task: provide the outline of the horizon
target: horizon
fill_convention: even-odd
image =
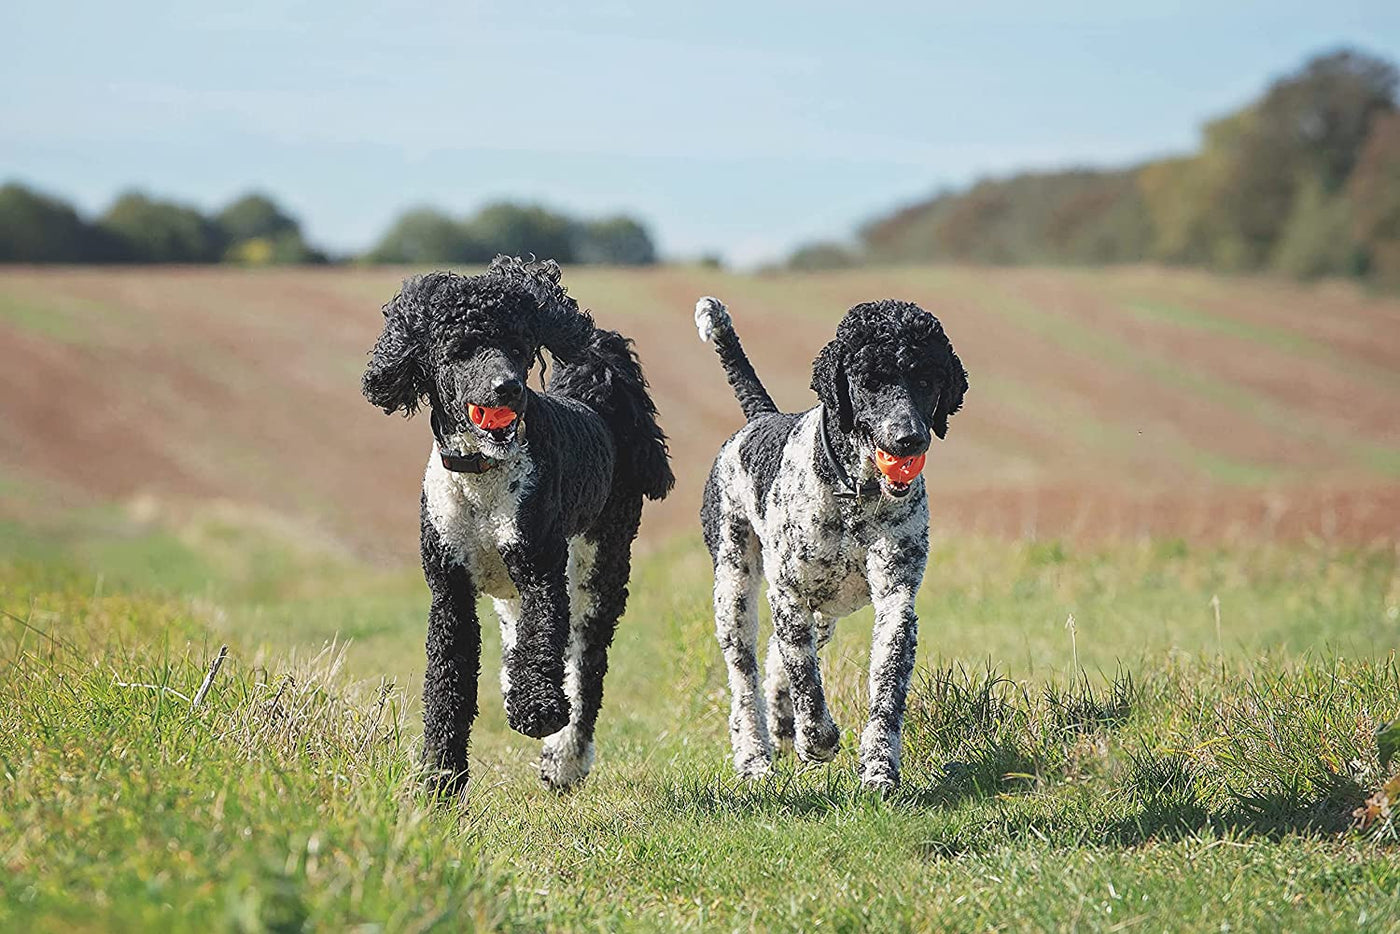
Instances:
[[[537,203],[581,217],[626,213],[644,221],[668,261],[716,253],[740,268],[774,261],[805,241],[850,239],[859,224],[938,191],[1016,172],[1123,166],[1192,149],[1205,121],[1242,106],[1310,56],[1342,46],[1400,60],[1400,11],[1368,3],[1280,11],[1259,3],[1224,11],[1193,3],[1186,12],[1096,5],[1067,14],[1014,3],[975,11],[908,9],[898,16],[852,18],[833,8],[803,7],[796,18],[775,10],[631,12],[625,3],[581,11],[562,6],[531,13],[531,23],[480,6],[429,18],[426,8],[384,19],[314,0],[293,13],[271,4],[211,13],[151,2],[117,10],[90,4],[85,12],[33,6],[11,12],[0,45],[8,85],[32,89],[0,103],[0,181],[16,181],[67,200],[92,217],[130,188],[211,210],[250,190],[265,192],[299,219],[310,242],[340,254],[367,250],[403,210],[427,204],[459,217],[497,200]]]

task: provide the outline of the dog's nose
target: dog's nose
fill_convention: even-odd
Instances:
[[[888,446],[882,446],[887,453],[900,457],[908,457],[924,453],[929,446],[929,433],[926,427],[910,419],[886,424],[884,433],[888,441]]]
[[[511,406],[520,401],[523,391],[523,384],[519,379],[511,377],[496,382],[492,388],[496,401],[502,405]]]

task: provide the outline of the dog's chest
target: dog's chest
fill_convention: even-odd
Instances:
[[[480,474],[456,473],[445,470],[435,449],[425,474],[423,487],[428,518],[451,556],[468,569],[479,590],[493,597],[507,599],[515,597],[517,592],[501,557],[501,550],[520,541],[518,520],[521,503],[533,478],[533,466],[527,454]]]
[[[761,527],[765,573],[770,583],[794,593],[807,608],[829,617],[842,617],[870,603],[874,593],[887,593],[921,577],[927,554],[928,509],[921,482],[907,500],[895,501],[883,497],[853,501],[838,499],[806,485],[803,496],[773,497]]]
[[[869,542],[869,522],[843,514],[829,499],[826,508],[782,510],[769,516],[767,534],[763,536],[765,572],[770,582],[798,594],[809,609],[833,616],[843,616],[871,602],[866,565]]]

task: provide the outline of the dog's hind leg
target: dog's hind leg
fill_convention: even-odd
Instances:
[[[758,628],[757,603],[761,574],[759,542],[746,521],[729,515],[719,530],[713,553],[715,573],[714,602],[717,636],[726,663],[731,694],[729,725],[735,769],[745,777],[756,778],[770,773],[773,751],[759,680],[757,652]]]
[[[770,638],[767,652],[764,688],[769,714],[773,722],[773,733],[776,755],[780,757],[792,751],[794,743],[795,721],[791,690],[776,632]],[[818,652],[825,646],[834,634],[836,618],[813,613],[816,624]]]
[[[793,749],[795,725],[791,691],[776,633],[770,636],[766,657],[764,690],[768,711],[772,719],[772,729],[776,757],[783,757]]]
[[[493,605],[500,623],[502,648],[502,665],[500,673],[500,684],[503,698],[509,695],[511,687],[510,667],[504,661],[510,654],[516,643],[517,631],[521,610],[521,602],[518,596],[513,598],[493,598]]]
[[[571,542],[569,567],[570,597],[570,639],[565,661],[565,689],[571,704],[571,719],[566,727],[544,739],[540,763],[541,780],[556,791],[568,790],[587,777],[594,761],[594,732],[603,697],[604,681],[608,666],[608,653],[619,619],[625,609],[630,568],[630,552],[640,518],[640,499],[632,506],[608,507],[599,523],[600,534],[578,537]]]

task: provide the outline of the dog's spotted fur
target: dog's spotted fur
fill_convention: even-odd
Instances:
[[[817,654],[831,637],[838,619],[871,602],[875,610],[869,683],[870,715],[860,739],[861,780],[866,787],[888,791],[899,783],[901,725],[914,659],[917,629],[914,601],[927,562],[929,510],[922,476],[903,489],[881,484],[872,459],[876,446],[909,457],[928,445],[929,428],[941,438],[967,387],[966,374],[936,318],[912,304],[884,302],[854,307],[814,365],[813,387],[823,403],[800,414],[779,413],[754,373],[721,302],[708,297],[696,304],[696,324],[702,339],[713,341],[748,421],[719,451],[705,489],[701,517],[715,570],[714,601],[718,639],[726,661],[731,691],[730,732],[736,770],[749,778],[768,774],[774,754],[793,748],[803,761],[828,762],[838,751],[840,734],[826,705]],[[766,578],[774,625],[762,687],[759,682],[757,599],[760,577]],[[848,497],[822,441],[824,418],[832,456],[858,492]]]
[[[363,379],[365,397],[386,411],[412,414],[425,400],[431,408],[437,437],[425,472],[421,500],[421,543],[424,574],[431,592],[424,685],[424,758],[435,786],[455,792],[466,784],[468,735],[477,712],[480,636],[476,605],[478,593],[492,598],[501,623],[504,653],[501,680],[508,720],[515,730],[542,739],[541,778],[556,790],[571,787],[586,777],[593,761],[593,732],[601,704],[608,649],[627,597],[630,556],[644,498],[660,499],[673,485],[664,439],[636,357],[623,335],[598,328],[563,290],[557,265],[500,257],[480,276],[435,273],[410,279],[384,310],[385,325]],[[518,417],[504,429],[474,427],[467,416],[472,406],[509,407]],[[532,392],[525,379],[543,347],[556,359],[547,393]],[[490,459],[481,473],[449,471],[442,456],[447,451]]]

